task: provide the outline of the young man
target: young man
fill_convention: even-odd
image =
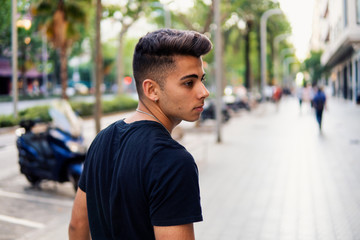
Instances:
[[[183,240],[194,239],[193,222],[202,221],[197,167],[194,160],[184,147],[171,138],[171,131],[183,120],[196,122],[203,110],[204,99],[210,95],[203,83],[205,76],[201,57],[211,51],[212,45],[207,36],[191,31],[163,29],[148,34],[140,39],[135,49],[133,61],[133,71],[139,97],[139,103],[136,111],[131,117],[114,123],[98,134],[89,149],[75,199],[69,229],[69,239],[89,239],[91,234],[92,239],[129,239],[133,240],[162,239],[179,239]]]

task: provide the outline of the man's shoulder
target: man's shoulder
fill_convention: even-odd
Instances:
[[[323,98],[325,97],[325,96],[324,92],[317,92],[314,97],[315,98],[320,98],[318,99]]]
[[[126,140],[134,146],[139,151],[146,150],[144,151],[155,152],[166,150],[170,151],[174,151],[177,149],[181,149],[184,147],[173,139],[171,135],[162,125],[157,122],[151,121],[139,121],[125,127],[127,132],[126,134]]]
[[[114,129],[115,128],[119,126],[124,124],[125,123],[124,120],[120,120],[116,121],[107,126],[100,131],[97,135],[103,135],[109,132],[112,132]]]
[[[323,93],[325,92],[319,92],[316,96],[319,101],[324,101],[326,98],[325,94]]]
[[[173,165],[171,164],[180,165],[184,165],[190,164],[192,165],[195,161],[191,153],[183,146],[179,143],[174,140],[173,141],[163,142],[159,144],[159,143],[154,146],[153,159],[156,159],[161,162],[166,161],[168,165]]]

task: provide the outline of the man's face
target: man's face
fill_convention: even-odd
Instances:
[[[174,70],[170,72],[170,73],[165,80],[164,88],[160,92],[160,96],[159,103],[162,110],[167,117],[174,123],[178,123],[182,120],[190,121],[194,121],[198,120],[202,111],[203,111],[204,99],[210,95],[203,83],[205,76],[202,63],[202,59],[190,56],[176,56],[174,58],[176,66]]]

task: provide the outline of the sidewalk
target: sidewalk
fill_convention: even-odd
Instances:
[[[222,127],[222,144],[215,143],[216,138],[213,132],[214,122],[208,122],[201,128],[193,129],[191,124],[184,123],[185,135],[181,141],[194,156],[199,166],[200,183],[204,221],[194,225],[197,240],[310,240],[360,240],[360,107],[341,100],[330,100],[328,111],[324,113],[323,133],[319,134],[314,114],[308,106],[303,106],[301,114],[296,99],[283,99],[278,110],[270,103],[261,104],[258,108],[249,113],[243,111]],[[68,219],[62,218],[50,223],[45,228],[22,239],[54,240],[67,239],[67,228],[70,212]]]
[[[207,148],[199,164],[204,221],[195,225],[196,236],[198,240],[222,239],[227,240],[237,239],[250,240],[287,240],[304,239],[311,240],[320,239],[329,240],[336,239],[347,240],[360,239],[360,123],[360,107],[340,100],[330,100],[328,111],[324,113],[323,133],[319,134],[314,114],[308,106],[303,106],[301,115],[296,99],[284,99],[277,110],[273,104],[266,103],[250,114],[246,114],[233,119],[222,129],[223,143],[214,145],[214,139],[202,139],[196,147]]]

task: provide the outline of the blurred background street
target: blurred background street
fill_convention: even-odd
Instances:
[[[0,240],[54,240],[67,239],[67,229],[75,192],[70,181],[62,184],[52,181],[44,181],[38,186],[32,187],[19,170],[15,130],[24,119],[37,120],[43,128],[55,119],[48,114],[52,100],[63,100],[60,108],[65,106],[67,100],[77,116],[82,117],[83,134],[70,139],[70,135],[63,134],[62,144],[73,153],[83,149],[81,138],[88,147],[96,133],[114,121],[127,117],[137,106],[136,88],[132,70],[133,50],[140,37],[151,31],[161,28],[171,28],[191,30],[207,35],[215,48],[202,58],[207,80],[203,82],[210,92],[200,123],[182,123],[172,134],[194,155],[199,167],[204,221],[195,225],[197,239],[204,240],[360,240],[360,21],[360,0],[333,1],[329,0],[220,0],[128,0],[124,1],[104,0],[11,0],[1,1],[0,12]],[[320,133],[310,102],[318,88],[324,88],[328,100]],[[50,158],[33,161],[51,165],[51,177],[64,169],[53,163],[59,161]],[[48,139],[44,137],[40,143],[46,144]],[[301,109],[299,99],[303,102]]]
[[[309,104],[305,102],[300,111],[297,99],[293,97],[284,97],[277,108],[271,101],[261,104],[251,111],[239,111],[223,127],[223,142],[219,144],[215,143],[214,120],[207,120],[199,127],[187,122],[181,124],[184,134],[181,141],[194,156],[199,166],[204,221],[195,225],[196,237],[201,240],[222,239],[264,240],[307,239],[312,240],[323,239],[330,240],[334,239],[349,240],[360,239],[360,160],[360,130],[358,122],[360,115],[360,107],[341,99],[329,99],[328,110],[324,112],[323,133],[319,132],[314,113]],[[13,133],[0,134],[0,142],[7,145],[0,148],[1,161],[11,161],[1,166],[0,177],[0,239],[50,239],[54,240],[67,239],[67,225],[69,221],[74,193],[70,183],[59,184],[49,181],[41,184],[40,189],[30,187],[24,176],[19,174]],[[92,119],[84,122],[87,143],[93,138],[94,126]],[[130,113],[102,118],[104,127],[116,120],[127,116]],[[6,168],[13,168],[6,174]],[[12,136],[13,140],[7,142]]]
[[[325,112],[323,133],[319,134],[314,115],[308,104],[304,105],[301,114],[296,99],[283,99],[278,109],[273,104],[265,104],[250,114],[239,116],[224,127],[224,143],[219,145],[210,143],[204,164],[200,164],[202,195],[204,210],[204,222],[196,225],[198,239],[259,239],[263,240],[304,239],[314,240],[319,239],[360,239],[360,205],[360,192],[357,187],[360,182],[360,129],[357,123],[360,116],[360,109],[343,101],[333,100],[329,102],[329,110]]]

